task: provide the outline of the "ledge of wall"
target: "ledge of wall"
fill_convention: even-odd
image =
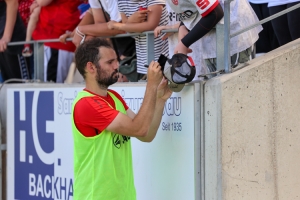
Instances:
[[[249,66],[230,74],[219,76],[209,80],[205,83],[204,99],[205,111],[204,115],[205,133],[205,182],[206,200],[223,199],[234,200],[247,199],[251,200],[256,199],[288,199],[300,199],[300,192],[299,188],[300,182],[300,161],[298,157],[300,151],[300,40],[299,39],[249,62]]]

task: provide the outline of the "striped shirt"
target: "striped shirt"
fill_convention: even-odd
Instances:
[[[118,4],[119,10],[120,12],[125,14],[127,18],[128,17],[132,15],[132,14],[139,10],[139,7],[144,7],[149,8],[150,6],[157,5],[157,4],[164,5],[161,16],[160,21],[158,26],[164,26],[168,24],[168,13],[166,9],[165,2],[165,0],[142,0],[138,1],[124,0],[118,0]],[[138,73],[145,74],[147,74],[147,69],[144,65],[150,64],[148,63],[147,62],[147,43],[146,36],[144,35],[142,36],[136,36],[135,39],[136,44],[137,64],[137,69]],[[168,56],[168,42],[167,40],[163,40],[161,39],[163,35],[162,33],[160,36],[154,39],[154,48],[155,60],[159,60],[158,59],[161,53],[165,55]]]

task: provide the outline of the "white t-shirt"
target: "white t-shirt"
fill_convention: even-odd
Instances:
[[[119,22],[121,21],[121,17],[120,13],[118,9],[118,4],[117,0],[101,0],[101,3],[104,8],[104,9],[110,16],[110,20],[116,21]],[[96,9],[101,8],[101,6],[99,2],[99,0],[89,0],[90,7]]]
[[[199,80],[198,75],[205,74],[209,73],[208,72],[205,62],[202,55],[201,48],[201,39],[194,43],[189,47],[193,52],[188,54],[188,56],[192,57],[193,60],[196,68],[196,74],[194,79],[192,80]],[[169,51],[169,58],[171,58],[173,56],[175,48],[178,43],[178,33],[174,33],[172,36],[168,37]],[[174,12],[167,3],[167,10],[169,14],[169,25],[174,25],[180,22],[179,19],[179,15]]]
[[[233,0],[230,4],[230,32],[234,33],[246,27],[259,21],[255,13],[247,0]],[[167,2],[173,10],[177,13],[184,13],[185,17],[181,20],[190,31],[197,23],[201,18],[203,14],[199,11],[197,2],[212,1],[209,5],[214,5],[215,1],[216,0],[167,0]],[[259,38],[258,34],[262,29],[261,25],[257,27],[252,29],[230,39],[230,54],[231,56],[237,53],[241,52],[245,50],[254,44]],[[201,38],[202,42],[201,41],[203,56],[204,59],[212,58],[216,58],[217,47],[216,40],[216,30],[212,29],[211,31]],[[219,0],[220,5],[224,8],[224,0]],[[174,5],[173,1],[178,3],[179,6],[175,6]],[[222,19],[219,23],[223,23]],[[210,7],[214,9],[214,6]],[[193,13],[189,12],[192,11]]]
[[[269,4],[268,2],[268,7],[270,7],[282,5],[291,3],[300,2],[299,0],[268,0]]]
[[[118,0],[118,4],[120,12],[125,14],[128,17],[132,15],[134,13],[139,10],[140,7],[148,8],[154,5],[161,5],[165,5],[165,0],[140,0],[136,1],[128,0]],[[147,74],[147,69],[144,65],[148,65],[147,60],[147,42],[146,37],[145,35],[135,36],[136,49],[137,61],[137,71],[142,74]],[[160,36],[154,39],[154,55],[156,62],[161,54],[165,54],[163,55],[168,56],[168,41],[166,40],[162,40],[162,35],[160,35]],[[162,12],[159,24],[158,26],[167,25],[168,23],[168,14],[165,6],[164,6]]]

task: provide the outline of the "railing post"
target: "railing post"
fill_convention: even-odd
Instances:
[[[150,64],[151,61],[153,61],[155,56],[154,55],[154,33],[152,32],[146,32],[147,44],[147,64]]]
[[[226,74],[231,72],[230,49],[230,4],[231,0],[225,0],[224,3],[224,24],[217,24],[216,28],[217,42],[217,71],[225,69]]]
[[[217,40],[216,38],[217,55],[217,71],[223,70],[225,65],[224,66],[225,60],[224,62],[225,55],[224,32],[224,24],[217,24],[216,27],[216,34]]]
[[[44,43],[41,43],[37,41],[38,42],[34,42],[34,78],[35,80],[39,80],[43,82],[44,80]]]

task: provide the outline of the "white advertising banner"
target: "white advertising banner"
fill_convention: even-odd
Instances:
[[[20,88],[8,87],[7,92],[7,199],[18,199],[22,200],[39,199],[71,200],[73,196],[73,144],[71,128],[71,113],[72,103],[77,94],[83,87],[66,87],[53,88],[43,87]],[[144,143],[132,138],[132,143],[134,174],[138,200],[164,200],[169,199],[176,200],[195,199],[194,126],[194,98],[194,85],[188,85],[179,93],[173,93],[172,97],[166,102],[162,120],[155,139],[150,143]],[[124,87],[116,86],[111,88],[121,94],[127,104],[134,112],[138,112],[143,100],[145,89],[144,85]]]

